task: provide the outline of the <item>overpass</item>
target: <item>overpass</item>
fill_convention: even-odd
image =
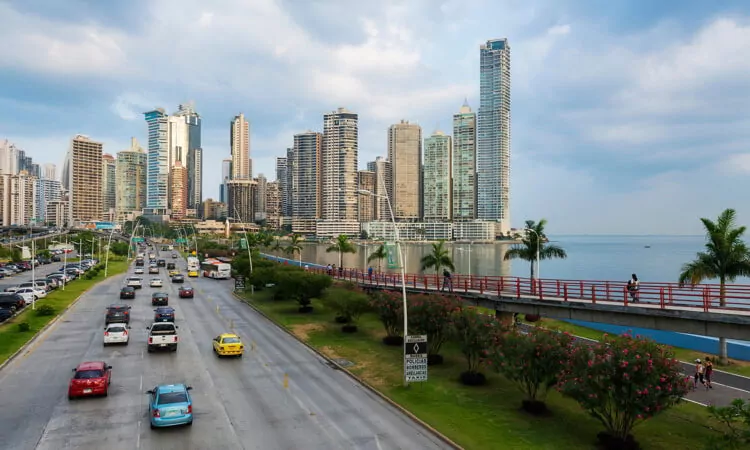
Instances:
[[[547,279],[532,280],[527,278],[504,276],[484,276],[452,274],[453,288],[447,290],[471,305],[493,309],[497,315],[509,319],[514,312],[552,318],[604,323],[639,328],[645,328],[741,340],[750,340],[750,285],[725,285],[722,303],[720,284],[680,285],[675,283],[641,282],[637,302],[629,295],[626,282],[616,281]],[[334,278],[353,282],[366,289],[401,290],[401,276],[397,273],[373,273],[372,277],[362,270],[343,270],[333,274]],[[410,293],[439,293],[443,283],[442,277],[434,274],[405,274],[406,290]],[[313,272],[328,273],[325,266],[304,262]],[[262,254],[267,258],[299,266],[295,260]]]

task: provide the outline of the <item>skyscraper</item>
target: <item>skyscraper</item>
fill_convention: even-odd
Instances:
[[[424,195],[424,221],[450,221],[452,210],[451,205],[452,191],[451,187],[452,171],[451,137],[438,130],[432,135],[424,140],[424,185],[423,189]]]
[[[201,129],[202,123],[200,115],[195,111],[192,103],[178,105],[178,111],[172,116],[182,123],[180,127],[187,136],[179,136],[181,146],[180,153],[182,154],[180,160],[187,171],[188,180],[187,191],[187,208],[199,210],[202,202],[202,146]]]
[[[0,174],[14,174],[18,173],[18,155],[19,149],[12,143],[7,140],[0,142]]]
[[[288,164],[287,157],[276,157],[276,180],[279,184],[279,195],[281,200],[280,211],[280,217],[288,216],[287,217],[291,216],[290,190],[288,186],[287,167]]]
[[[391,125],[388,131],[388,158],[391,163],[392,174],[391,178],[393,195],[391,201],[396,220],[407,221],[418,221],[421,217],[422,188],[421,177],[422,151],[422,131],[419,125],[403,120],[398,124]]]
[[[253,191],[253,198],[254,220],[257,221],[266,221],[266,191],[268,182],[266,177],[261,172],[255,179],[256,187]]]
[[[57,178],[56,165],[51,163],[47,163],[43,165],[42,170],[42,174],[41,178],[48,180],[57,180]]]
[[[244,114],[240,113],[239,115],[235,116],[231,123],[230,130],[230,140],[232,164],[231,171],[231,179],[251,179],[250,152],[250,128],[249,124],[246,120]]]
[[[367,194],[363,193],[359,193],[358,206],[358,222],[364,223],[376,220],[375,214],[377,197],[373,195]],[[361,191],[366,191],[370,193],[375,193],[376,178],[376,174],[374,171],[364,170],[358,171],[358,189]]]
[[[31,223],[41,223],[44,219],[38,216],[36,197],[37,197],[37,178],[31,175],[25,170],[21,170],[18,174],[0,175],[0,210],[2,213],[2,226],[21,225],[27,225]]]
[[[335,220],[351,222],[356,222],[358,214],[357,195],[358,183],[358,115],[343,108],[338,108],[338,110],[324,115],[324,138],[322,152],[322,218],[328,220]]]
[[[35,197],[35,203],[34,207],[38,221],[42,223],[47,223],[47,209],[48,205],[54,202],[58,202],[61,200],[62,188],[59,180],[43,178],[36,179]]]
[[[511,135],[510,124],[511,95],[510,48],[507,39],[489,40],[480,47],[480,104],[478,114],[477,141],[477,212],[478,219],[509,222],[510,170],[510,141]]]
[[[69,225],[74,225],[86,221],[100,221],[102,210],[102,156],[103,144],[92,140],[88,136],[78,135],[72,139],[69,151],[70,157],[69,185],[70,189],[69,195],[70,201],[70,216]]]
[[[172,206],[171,211],[171,215],[173,219],[181,219],[185,218],[188,204],[188,178],[187,169],[178,159],[171,169],[170,177],[171,185],[171,202]]]
[[[228,200],[228,182],[231,178],[231,167],[232,159],[223,159],[222,162],[222,182],[220,186],[220,202],[226,203]]]
[[[296,218],[317,219],[321,217],[322,184],[321,169],[321,159],[323,135],[317,132],[308,131],[294,136],[293,158],[294,182],[292,188],[292,216]]]
[[[376,199],[374,215],[376,220],[381,221],[391,221],[392,219],[388,201],[393,202],[392,183],[392,175],[391,162],[382,157],[376,157],[375,161],[368,162],[367,166],[367,170],[375,173],[375,189]]]
[[[162,108],[158,108],[145,114],[145,119],[147,123],[148,131],[147,160],[147,214],[152,215],[165,216],[167,212],[169,199],[168,195],[169,185],[169,141],[168,137],[169,125],[168,117]]]
[[[459,112],[453,115],[453,187],[452,200],[454,221],[467,221],[476,219],[476,123],[476,115],[465,101]]]
[[[105,221],[114,221],[115,217],[116,199],[116,165],[115,158],[109,154],[102,154],[102,215],[101,219]]]
[[[147,181],[147,156],[135,138],[131,138],[131,148],[117,153],[115,178],[116,182],[116,216],[118,221],[133,220],[143,209],[146,205]]]

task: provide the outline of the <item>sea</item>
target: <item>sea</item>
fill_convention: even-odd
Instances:
[[[683,265],[695,259],[697,253],[705,249],[705,236],[625,235],[549,235],[550,243],[563,248],[568,256],[564,259],[541,260],[538,276],[544,279],[594,280],[627,281],[634,272],[642,282],[677,282]],[[455,274],[530,276],[530,263],[522,260],[505,261],[504,254],[513,244],[499,242],[495,243],[445,243],[456,267]],[[631,329],[633,333],[651,337],[660,342],[680,347],[709,352],[716,347],[717,338],[643,329]],[[328,244],[305,244],[301,257],[304,262],[323,265],[339,263],[339,253],[326,251]],[[403,243],[406,273],[421,273],[420,259],[431,252],[431,243]],[[378,269],[378,262],[367,263],[367,257],[375,251],[380,243],[357,244],[357,253],[343,255],[343,267],[365,269],[370,266]],[[750,360],[750,341],[730,341],[729,348],[730,358]],[[623,329],[606,324],[576,322],[577,324],[613,333],[620,333]],[[750,278],[739,278],[733,283],[750,285]],[[388,270],[383,262],[382,270]],[[719,280],[706,280],[715,283]]]

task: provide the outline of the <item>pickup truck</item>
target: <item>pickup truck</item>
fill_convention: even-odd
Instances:
[[[135,277],[130,277],[126,279],[125,285],[128,286],[132,287],[136,289],[141,289],[142,287],[142,282],[141,278]]]
[[[157,322],[148,327],[149,333],[147,350],[150,353],[156,350],[169,350],[173,352],[177,351],[178,340],[177,329],[180,328],[171,322]]]

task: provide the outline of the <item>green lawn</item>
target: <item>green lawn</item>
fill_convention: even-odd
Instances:
[[[0,363],[5,361],[32,338],[35,334],[57,316],[39,316],[28,305],[22,313],[12,319],[0,324]],[[90,280],[78,279],[67,285],[64,291],[60,288],[48,294],[46,298],[38,300],[36,304],[37,308],[43,305],[51,305],[57,313],[61,312],[75,300],[85,291],[104,279],[103,269],[95,278]],[[108,277],[127,271],[128,263],[123,260],[114,260],[110,258],[108,269]],[[24,322],[30,324],[30,330],[26,332],[19,332],[17,324]]]
[[[425,383],[416,383],[405,389],[401,384],[402,363],[400,347],[387,347],[379,341],[384,335],[382,324],[372,315],[367,315],[361,320],[359,332],[353,336],[340,332],[340,326],[332,322],[333,315],[318,302],[314,302],[315,310],[312,314],[298,314],[294,303],[269,301],[268,291],[261,291],[248,301],[303,339],[330,357],[343,358],[355,363],[351,370],[370,384],[466,449],[511,448],[563,450],[593,448],[600,425],[581,410],[577,403],[564,398],[555,392],[550,393],[547,402],[553,414],[545,418],[533,417],[520,411],[522,396],[515,386],[498,375],[488,372],[489,385],[481,387],[465,387],[457,381],[460,372],[464,370],[464,361],[455,347],[448,345],[442,352],[447,362],[442,366],[430,368],[430,380]],[[704,407],[685,403],[636,428],[635,436],[645,449],[659,449],[694,448],[701,447],[707,436],[713,433],[706,426],[707,412]]]

